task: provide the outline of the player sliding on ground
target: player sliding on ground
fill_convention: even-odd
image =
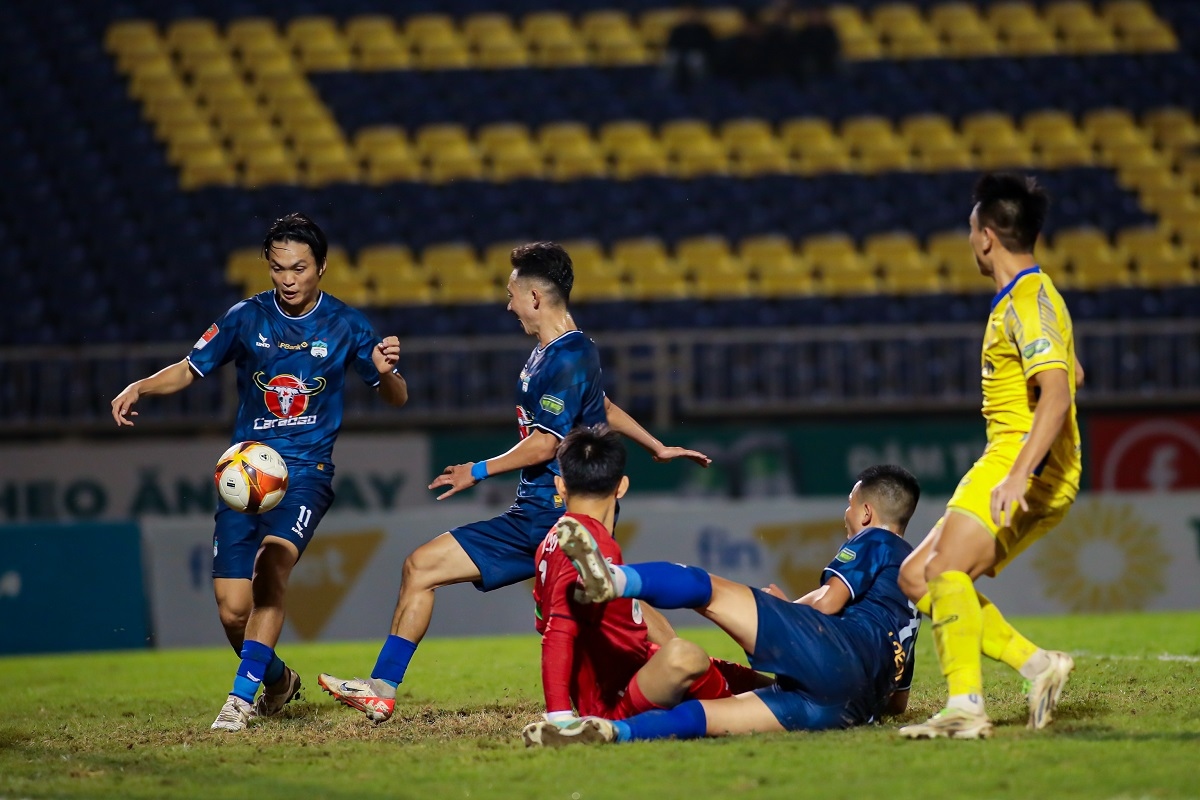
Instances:
[[[618,500],[624,496],[630,483],[624,473],[626,452],[620,436],[601,425],[573,430],[558,447],[559,475],[554,478],[556,487],[568,510],[546,537],[537,552],[534,594],[537,631],[542,634],[542,675],[547,721],[562,727],[585,715],[622,719],[644,711],[674,706],[685,699],[712,699],[731,696],[730,684],[737,690],[765,685],[771,680],[743,666],[710,658],[699,645],[676,637],[659,646],[650,642],[641,604],[637,599],[618,599],[602,605],[580,603],[574,596],[579,584],[577,572],[559,546],[559,530],[579,528],[578,536],[590,535],[607,563],[622,564],[622,552],[611,534]]]
[[[683,457],[707,467],[711,460],[700,452],[664,445],[605,396],[597,346],[578,329],[567,305],[574,280],[571,258],[559,244],[537,242],[516,247],[511,254],[513,269],[508,283],[509,309],[518,319],[523,330],[538,340],[515,384],[519,442],[505,453],[486,460],[449,466],[428,487],[447,489],[436,499],[443,500],[493,475],[520,470],[520,480],[515,503],[499,517],[464,525],[435,537],[406,557],[390,636],[386,639],[369,680],[339,678],[321,674],[317,682],[339,702],[359,710],[377,723],[387,720],[394,712],[396,689],[431,621],[436,589],[470,581],[484,593],[533,577],[533,556],[546,533],[563,513],[564,505],[555,488],[555,452],[562,438],[576,426],[604,423],[641,445],[660,463]],[[658,614],[659,629],[670,629]]]
[[[1018,633],[972,584],[981,575],[995,576],[1026,548],[1062,520],[1077,494],[1081,468],[1080,436],[1076,421],[1075,390],[1084,377],[1075,357],[1071,316],[1049,277],[1039,269],[1032,254],[1048,208],[1048,196],[1033,178],[1001,173],[982,177],[976,186],[969,238],[979,272],[993,280],[996,289],[982,350],[982,390],[988,442],[984,453],[960,482],[943,517],[903,565],[900,580],[906,595],[932,617],[936,651],[950,691],[947,707],[926,722],[900,729],[906,738],[986,738],[993,730],[983,702],[981,652],[1018,670],[1028,682],[1029,728],[1040,729],[1048,724],[1074,664],[1068,654],[1042,650]]]
[[[582,593],[590,602],[608,602],[618,598],[640,598],[660,608],[693,608],[723,629],[746,651],[753,668],[776,675],[776,684],[728,698],[686,701],[671,709],[650,711],[622,720],[587,717],[560,727],[547,721],[527,725],[522,735],[528,746],[700,737],[750,733],[843,728],[874,721],[886,714],[902,713],[907,706],[919,616],[896,584],[901,562],[913,551],[902,537],[919,499],[919,486],[911,474],[896,466],[875,466],[863,471],[852,490],[844,517],[848,539],[822,573],[823,585],[793,603],[777,595],[713,576],[699,568],[663,562],[608,566],[594,538],[581,526],[559,525],[559,545],[574,564],[583,584]]]

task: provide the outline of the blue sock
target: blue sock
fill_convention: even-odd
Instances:
[[[671,709],[650,711],[613,723],[616,729],[618,742],[672,738],[681,739],[703,738],[707,731],[707,721],[705,711],[700,701],[689,700]]]
[[[231,694],[247,702],[252,702],[274,656],[274,649],[259,642],[251,640],[246,640],[240,653],[242,659],[235,678]]]
[[[417,648],[417,644],[401,637],[393,635],[389,635],[381,650],[374,668],[370,677],[383,680],[393,686],[397,686],[402,682],[411,659]]]
[[[273,652],[271,661],[267,666],[262,681],[264,686],[274,685],[283,677],[286,663]]]
[[[622,596],[643,599],[656,608],[674,609],[703,607],[711,600],[712,592],[711,576],[704,569],[667,562],[647,562],[619,567],[626,575],[626,584]]]

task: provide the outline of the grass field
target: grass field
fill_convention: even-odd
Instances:
[[[985,665],[990,711],[999,727],[988,742],[905,742],[894,736],[895,725],[816,734],[787,734],[692,742],[663,742],[545,751],[524,749],[518,732],[541,711],[537,636],[427,641],[417,655],[393,720],[377,728],[316,690],[316,673],[363,674],[373,665],[378,643],[288,646],[281,653],[304,676],[306,695],[281,718],[259,722],[241,735],[208,731],[229,687],[235,659],[227,649],[0,658],[0,798],[34,797],[391,798],[726,798],[1069,798],[1200,797],[1200,613],[1018,619],[1030,638],[1076,653],[1077,668],[1052,731],[1034,735],[1023,728],[1025,709],[1018,678],[997,665]],[[906,721],[922,718],[941,706],[941,682],[926,629],[919,643],[917,677]],[[737,657],[736,648],[712,628],[685,631],[716,654]]]

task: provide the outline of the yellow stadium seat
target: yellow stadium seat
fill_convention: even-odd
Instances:
[[[1160,158],[1152,161],[1127,165],[1120,168],[1117,173],[1117,183],[1123,188],[1134,190],[1139,192],[1154,191],[1176,187],[1182,185],[1178,179]]]
[[[511,254],[514,248],[526,242],[519,240],[508,240],[510,241],[494,242],[485,248],[482,263],[482,268],[497,285],[506,285],[513,269],[511,258]]]
[[[121,52],[128,47],[139,47],[148,42],[159,43],[159,35],[157,27],[153,21],[145,19],[125,19],[110,24],[106,30],[104,40],[104,47],[107,52],[116,54]]]
[[[441,150],[431,154],[427,174],[430,183],[440,184],[461,180],[482,180],[484,176],[484,169],[482,160],[474,148],[467,147],[463,149]]]
[[[855,268],[853,260],[847,260],[841,263],[832,263],[820,269],[820,276],[815,285],[821,293],[836,296],[871,294],[878,293],[880,287],[875,275],[871,271]]]
[[[884,143],[872,145],[859,153],[857,160],[858,167],[864,174],[875,174],[888,171],[906,170],[911,168],[912,162],[909,151],[906,145],[896,139],[891,139]]]
[[[577,280],[572,289],[570,299],[573,304],[577,302],[585,303],[596,302],[620,302],[629,298],[629,285],[618,275],[593,275],[584,280]]]
[[[684,299],[692,295],[692,289],[685,278],[679,274],[667,272],[633,272],[630,276],[630,294],[633,299],[640,300],[669,300]]]
[[[1024,137],[1016,128],[1011,117],[999,112],[978,112],[964,117],[960,125],[961,133],[968,144],[977,149],[985,145],[1024,143]]]
[[[958,143],[960,139],[951,122],[948,118],[938,114],[919,114],[906,117],[901,121],[898,127],[898,134],[912,147],[918,150],[933,146],[951,143]]]
[[[223,40],[214,21],[210,19],[200,18],[186,18],[173,21],[167,25],[164,38],[169,48],[177,51],[204,48],[212,44],[223,48]]]
[[[960,170],[969,170],[975,168],[975,159],[969,150],[962,143],[946,143],[923,147],[917,151],[913,160],[913,165],[917,170],[930,172]]]
[[[478,131],[476,137],[477,143],[483,152],[488,155],[509,150],[523,150],[533,146],[528,127],[519,123],[505,122],[503,123],[493,123],[482,126]]]
[[[198,148],[189,151],[180,163],[180,184],[184,190],[191,190],[207,186],[231,186],[236,184],[237,174],[235,168],[227,159],[223,150],[215,145],[207,148]]]
[[[374,289],[369,296],[367,305],[392,306],[426,305],[434,302],[437,295],[431,283],[421,274],[395,274],[374,280]]]
[[[577,239],[559,242],[572,258],[574,272],[577,280],[590,279],[594,277],[619,277],[619,273],[610,264],[599,242],[593,239]]]
[[[669,171],[669,162],[665,153],[656,143],[649,143],[636,149],[624,149],[616,153],[613,174],[618,180],[628,180],[650,176],[666,176]]]
[[[1138,132],[1137,123],[1132,113],[1126,109],[1114,107],[1092,109],[1082,114],[1080,127],[1083,132],[1095,141],[1099,142],[1113,136],[1121,136],[1131,132]]]
[[[681,152],[677,153],[674,162],[674,174],[678,177],[686,179],[704,175],[725,174],[729,169],[729,163],[727,155],[722,147],[714,141],[703,144],[698,143]]]
[[[960,267],[946,271],[942,276],[942,284],[945,292],[956,294],[994,294],[996,290],[992,280],[981,275],[978,270],[973,264],[968,267]],[[1064,286],[1060,282],[1059,286]]]
[[[424,157],[432,155],[435,151],[447,149],[460,149],[465,146],[469,147],[472,143],[465,127],[452,123],[434,123],[419,128],[415,134],[414,143],[419,154]]]
[[[476,63],[479,67],[487,69],[510,69],[527,67],[533,62],[530,53],[522,42],[516,39],[501,41],[486,40],[479,47],[476,56]]]
[[[1063,48],[1065,52],[1083,55],[1091,55],[1109,53],[1115,53],[1118,49],[1118,41],[1111,31],[1106,28],[1090,28],[1070,31],[1065,36]]]
[[[1187,252],[1180,248],[1169,247],[1147,255],[1137,261],[1134,277],[1137,284],[1149,288],[1167,288],[1175,286],[1188,286],[1195,285],[1197,281],[1196,272]]]
[[[853,151],[868,149],[878,145],[886,146],[896,139],[896,135],[890,120],[883,116],[866,115],[843,120],[840,131],[842,141]]]
[[[400,34],[392,17],[383,15],[360,15],[349,20],[345,27],[347,41],[354,53],[357,67],[364,70],[387,70],[408,68],[411,64],[411,53],[407,40]]]
[[[748,297],[755,293],[755,285],[749,275],[734,262],[729,262],[728,267],[715,270],[696,272],[693,281],[693,290],[696,297],[707,300],[716,300]]]
[[[702,8],[702,13],[705,20],[718,38],[726,38],[740,32],[745,27],[745,16],[740,8],[725,6]]]
[[[738,253],[743,263],[748,270],[758,275],[795,271],[800,265],[791,242],[787,237],[777,234],[765,234],[743,238],[739,244]]]
[[[468,15],[462,22],[462,30],[465,37],[473,46],[477,46],[489,40],[516,38],[518,34],[509,15],[495,12],[479,12]]]
[[[899,254],[920,254],[920,248],[915,236],[905,231],[889,231],[869,235],[863,240],[862,254],[878,265]]]
[[[169,61],[170,57],[161,42],[156,38],[143,41],[133,41],[122,45],[120,50],[115,53],[115,57],[118,71],[124,74],[128,74],[147,65]]]
[[[925,250],[937,269],[947,274],[976,269],[974,258],[968,239],[968,232],[965,228],[961,230],[942,231],[930,235],[927,240]]]
[[[448,40],[415,40],[414,45],[414,65],[421,69],[432,70],[466,69],[471,66],[471,55],[465,43],[458,38]]]
[[[764,142],[775,142],[775,136],[770,123],[762,119],[752,118],[731,119],[720,126],[720,139],[726,147],[731,149],[751,145],[757,145]]]
[[[779,132],[780,138],[789,149],[794,152],[800,152],[815,146],[820,146],[836,140],[831,124],[827,119],[810,117],[788,119],[781,123]]]
[[[992,145],[985,144],[979,151],[975,159],[978,169],[989,170],[1021,168],[1033,167],[1035,161],[1032,150],[1025,144],[1020,141],[1006,144]]]
[[[568,14],[560,11],[544,11],[530,13],[523,17],[520,26],[520,31],[527,41],[533,44],[540,42],[575,40],[579,35]]]
[[[836,261],[840,262],[848,258],[858,258],[858,253],[853,240],[847,235],[843,233],[829,233],[816,235],[808,237],[803,241],[800,251],[816,268],[820,269],[827,263]]]
[[[832,172],[846,172],[851,170],[853,163],[850,154],[844,145],[839,141],[830,141],[814,147],[809,147],[797,153],[794,162],[795,171],[801,175],[808,175]]]
[[[671,31],[683,17],[683,13],[680,9],[672,8],[649,9],[641,14],[638,21],[638,31],[643,41],[647,47],[657,50],[661,50],[665,44]]]
[[[719,269],[727,263],[733,261],[732,252],[729,243],[724,237],[715,234],[683,238],[675,245],[675,258],[683,269],[698,272],[708,269]]]
[[[483,272],[474,247],[465,242],[446,242],[428,245],[421,253],[421,267],[423,271],[441,281],[462,273],[473,273],[478,274]]]
[[[797,269],[789,272],[785,271],[764,273],[759,276],[757,281],[758,291],[761,296],[768,298],[776,298],[806,296],[811,296],[814,292],[814,282],[810,272],[803,269]]]
[[[1171,52],[1179,49],[1179,42],[1173,30],[1164,23],[1160,21],[1152,26],[1128,31],[1124,33],[1124,44],[1133,51],[1141,53],[1158,52]]]
[[[574,150],[593,144],[590,132],[587,126],[578,122],[556,122],[543,125],[538,131],[537,139],[540,146],[546,153],[553,153],[562,150]]]
[[[667,254],[666,248],[662,240],[656,237],[636,237],[614,241],[611,250],[612,261],[617,270],[623,274],[632,275],[636,273],[665,272],[677,273]]]
[[[527,144],[523,149],[502,151],[495,154],[490,158],[490,167],[487,174],[490,179],[497,182],[505,182],[521,179],[537,179],[543,177],[545,173],[545,165],[539,153],[534,150],[532,146]]]
[[[1081,140],[1076,141],[1054,142],[1042,145],[1039,149],[1039,160],[1042,167],[1050,169],[1059,169],[1077,167],[1092,166],[1096,161],[1091,147],[1085,142]]]
[[[608,175],[608,166],[607,162],[597,148],[589,143],[584,147],[579,149],[558,151],[549,156],[551,177],[557,181],[569,181],[584,178],[600,178]]]
[[[364,275],[376,280],[392,275],[425,275],[418,267],[408,246],[396,244],[384,244],[364,247],[358,252],[358,268]]]
[[[413,15],[407,19],[404,28],[405,35],[414,45],[423,42],[453,40],[458,41],[460,37],[458,30],[452,17],[446,14],[434,13]]]
[[[734,159],[731,165],[732,172],[742,177],[753,177],[772,174],[787,174],[793,171],[793,165],[783,145],[776,140],[743,145],[732,153]]]
[[[345,146],[311,150],[304,154],[304,182],[306,186],[315,188],[335,183],[357,183],[361,177],[358,163],[351,158]]]
[[[167,141],[167,155],[168,163],[177,166],[195,151],[205,151],[211,148],[220,149],[220,143],[214,134],[211,127],[203,123],[195,125],[181,127],[171,132]]]
[[[702,120],[690,119],[680,119],[661,124],[659,132],[659,139],[668,150],[672,152],[686,147],[697,142],[707,143],[713,141],[714,137],[712,130],[708,123]]]
[[[1141,206],[1149,212],[1160,215],[1188,210],[1198,207],[1200,203],[1191,187],[1180,181],[1177,185],[1151,190],[1141,190],[1139,197]]]
[[[895,59],[918,58],[934,58],[943,55],[942,46],[937,37],[931,30],[923,29],[894,34],[890,37],[884,51],[887,56]]]
[[[244,125],[229,133],[229,143],[230,149],[234,156],[240,160],[248,158],[252,153],[262,150],[268,150],[283,147],[284,141],[278,130],[268,122],[263,121],[253,125]]]
[[[404,129],[393,125],[377,125],[360,128],[354,135],[354,146],[363,156],[379,148],[409,147],[408,139]]]
[[[645,122],[633,120],[620,120],[603,124],[599,130],[598,139],[601,146],[606,152],[613,153],[633,148],[642,149],[649,145],[657,145],[650,128]]]
[[[636,66],[648,63],[650,59],[650,54],[640,40],[632,36],[626,39],[612,39],[599,42],[594,47],[596,65],[609,67],[626,66]]]
[[[299,182],[299,169],[293,158],[282,148],[256,150],[249,153],[243,167],[243,184],[248,188],[257,188],[262,186],[282,184],[293,185]]]
[[[319,42],[301,45],[298,50],[299,65],[306,71],[343,71],[351,69],[354,65],[354,57],[350,49],[341,41],[335,42]]]
[[[604,41],[619,40],[625,40],[635,37],[633,25],[628,15],[624,11],[608,9],[586,12],[581,16],[578,27],[585,40],[592,44],[597,44]]]
[[[590,63],[590,59],[587,49],[581,41],[572,38],[548,41],[535,40],[532,45],[532,60],[535,65],[541,67],[570,67],[583,66]]]
[[[1066,284],[1075,288],[1086,289],[1099,289],[1128,286],[1131,276],[1129,272],[1127,259],[1112,247],[1104,233],[1092,228],[1077,228],[1061,231],[1055,236],[1054,247],[1069,269],[1069,277]]]
[[[292,18],[285,27],[285,38],[293,48],[298,48],[310,43],[321,41],[334,42],[340,42],[342,38],[341,33],[334,19],[330,16],[318,15],[306,15]]]
[[[399,36],[399,30],[393,17],[385,14],[362,14],[349,18],[344,25],[344,34],[347,40],[354,46],[359,46],[367,42],[376,41],[387,41]]]

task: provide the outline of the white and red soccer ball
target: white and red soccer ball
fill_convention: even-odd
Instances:
[[[285,461],[273,448],[259,442],[249,441],[234,444],[218,460],[214,476],[218,495],[231,508],[242,513],[257,514],[271,510],[281,501],[288,487],[288,470]]]

